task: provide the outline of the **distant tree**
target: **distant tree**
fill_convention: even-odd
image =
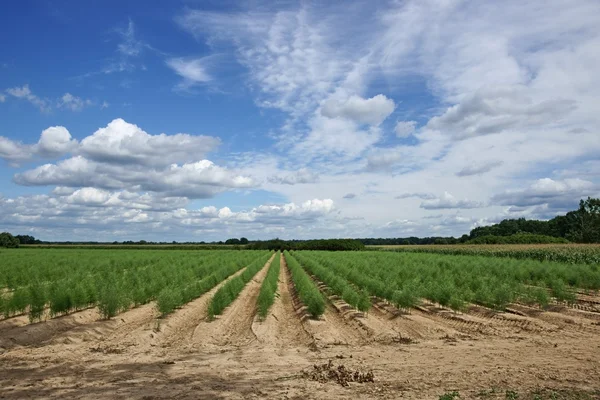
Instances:
[[[28,235],[17,235],[14,237],[18,239],[20,244],[36,244],[41,243],[41,241],[36,239],[35,238],[35,237]]]
[[[19,240],[11,234],[7,232],[3,232],[1,233],[0,234],[0,247],[12,248],[16,248],[19,247]]]
[[[244,237],[241,237],[239,241],[241,243],[239,244],[245,245],[249,243],[248,239]]]
[[[230,238],[232,239],[227,239],[225,242],[225,244],[232,245],[236,245],[240,244],[240,239],[234,238]]]
[[[580,200],[579,206],[578,210],[567,213],[566,217],[568,229],[567,238],[572,241],[583,243],[596,243],[600,242],[600,199],[597,199],[588,197],[586,200]]]

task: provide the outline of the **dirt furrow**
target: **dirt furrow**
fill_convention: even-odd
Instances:
[[[39,345],[46,343],[62,333],[87,325],[96,321],[100,318],[100,314],[96,308],[90,308],[44,321],[33,323],[29,323],[27,316],[22,316],[16,317],[3,321],[0,327],[0,348],[9,349],[22,346]]]
[[[511,306],[528,317],[540,320],[556,326],[561,330],[561,334],[575,336],[579,336],[582,332],[600,333],[600,324],[595,324],[598,322],[589,319],[580,313],[565,308],[554,311],[550,309],[544,310],[520,304],[512,304]]]
[[[209,303],[215,293],[227,282],[242,273],[245,267],[229,277],[209,291],[158,322],[157,331],[153,338],[151,346],[170,347],[179,347],[188,344],[193,336],[196,328],[206,317]]]
[[[284,347],[310,345],[315,340],[309,335],[300,319],[296,313],[292,301],[292,297],[289,288],[289,282],[286,268],[283,267],[283,254],[280,254],[281,260],[281,266],[278,281],[278,287],[275,301],[264,321],[260,321],[256,316],[252,325],[252,330],[260,343],[266,344],[276,347]]]
[[[223,346],[227,345],[244,346],[257,339],[252,330],[252,325],[256,312],[256,304],[262,282],[266,276],[270,265],[275,255],[273,255],[261,270],[248,283],[237,298],[230,306],[226,308],[222,315],[218,316],[212,322],[205,319],[200,321],[194,330],[191,341],[194,346]]]

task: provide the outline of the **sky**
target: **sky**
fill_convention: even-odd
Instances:
[[[490,1],[436,0],[375,1],[167,1],[30,1],[6,2],[0,15],[0,175],[0,231],[32,235],[43,240],[96,240],[213,241],[235,237],[292,239],[355,237],[459,236],[474,228],[513,218],[549,219],[576,208],[581,198],[600,197],[600,8],[598,0]]]

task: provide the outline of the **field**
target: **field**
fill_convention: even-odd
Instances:
[[[478,244],[476,245],[403,245],[369,246],[372,249],[379,249],[393,251],[432,253],[460,255],[473,255],[499,257],[521,258],[526,258],[535,259],[541,261],[554,261],[566,263],[577,263],[600,264],[600,244],[528,244],[486,245]]]
[[[0,398],[136,398],[303,399],[307,398],[462,399],[600,399],[600,267],[575,246],[556,248],[530,247],[528,256],[507,256],[515,248],[490,251],[487,246],[479,246],[477,253],[460,246],[448,246],[462,251],[442,255],[430,251],[448,252],[444,246],[420,247],[427,252],[400,251],[329,252],[321,251],[272,252],[243,250],[71,249],[39,248],[0,250]],[[541,261],[537,259],[543,250],[550,254]],[[551,259],[573,252],[571,258]]]

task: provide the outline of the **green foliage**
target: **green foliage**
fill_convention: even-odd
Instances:
[[[466,244],[559,244],[566,244],[570,242],[563,238],[544,235],[524,233],[519,233],[507,236],[502,236],[492,235],[480,236],[466,242]]]
[[[158,294],[157,299],[157,307],[161,315],[165,315],[171,312],[177,308],[182,302],[181,294],[176,288],[172,287],[166,287]]]
[[[517,400],[519,397],[518,393],[516,391],[510,390],[506,390],[505,395],[505,399],[508,400]]]
[[[364,244],[357,240],[351,239],[324,239],[300,241],[286,241],[278,239],[267,241],[257,241],[248,245],[248,248],[255,249],[288,251],[293,250],[316,250],[339,251],[345,251],[364,250]]]
[[[15,248],[19,247],[19,240],[9,233],[7,232],[3,232],[1,233],[0,234],[0,247],[11,248]]]
[[[29,298],[30,293],[27,287],[19,287],[13,291],[12,296],[8,301],[7,306],[5,310],[5,316],[20,314],[25,312],[29,304],[30,299]]]
[[[368,311],[371,306],[368,294],[366,290],[362,293],[354,287],[343,277],[336,274],[333,269],[328,268],[318,261],[311,258],[304,252],[294,252],[293,257],[297,259],[304,268],[328,286],[334,293],[342,298],[345,302],[361,311]]]
[[[313,318],[317,318],[324,313],[326,303],[321,293],[314,283],[302,268],[298,262],[289,252],[285,251],[284,256],[297,294],[301,302],[306,306],[309,313]]]
[[[226,307],[230,305],[238,296],[246,285],[264,266],[271,254],[260,257],[253,262],[239,275],[226,282],[215,294],[211,300],[208,309],[208,315],[209,319],[213,319],[216,315],[220,315]]]
[[[105,319],[109,319],[117,315],[122,303],[122,296],[115,283],[108,281],[100,291],[98,301],[98,306],[101,316]]]
[[[587,264],[596,265],[600,264],[600,246],[594,245],[566,245],[556,244],[554,245],[541,246],[499,245],[487,245],[423,246],[390,248],[385,250],[401,252],[424,253],[434,253],[452,255],[467,255],[493,257],[503,257],[519,259],[529,259],[541,261],[548,261],[571,264]]]
[[[511,302],[520,301],[546,307],[553,297],[559,301],[573,301],[575,297],[574,288],[600,290],[600,268],[596,265],[576,264],[572,265],[523,259],[524,260],[468,256],[449,256],[445,255],[402,252],[329,252],[309,251],[294,253],[307,267],[318,264],[330,274],[334,274],[352,287],[366,291],[403,309],[414,307],[423,298],[458,311],[465,309],[469,303],[476,303],[503,311]]]
[[[442,394],[444,395],[439,396],[439,400],[453,400],[459,398],[460,398],[459,392],[457,391],[451,391],[453,392],[449,392]]]
[[[263,319],[267,316],[268,311],[274,302],[278,284],[278,280],[280,272],[280,260],[281,254],[277,252],[270,266],[266,277],[261,286],[260,292],[257,301],[257,308],[259,317]]]
[[[570,212],[563,216],[558,216],[548,221],[528,220],[523,218],[519,219],[510,219],[504,220],[497,224],[489,226],[475,228],[470,233],[470,238],[473,239],[492,235],[495,236],[509,236],[522,233],[529,234],[531,240],[543,240],[535,237],[541,235],[567,239],[574,242],[581,243],[600,243],[600,199],[589,198],[580,201],[578,209]],[[484,241],[483,243],[557,243],[548,241],[536,241],[522,242],[524,241],[494,242]],[[481,242],[471,240],[470,243],[481,243]]]
[[[40,321],[43,317],[45,306],[47,301],[45,293],[45,288],[37,280],[31,285],[29,287],[29,318],[30,322]]]

